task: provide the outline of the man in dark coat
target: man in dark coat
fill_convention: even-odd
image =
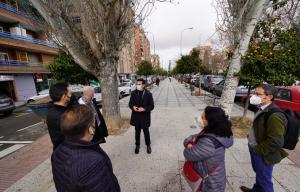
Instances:
[[[94,114],[91,108],[85,105],[77,105],[67,110],[62,116],[61,123],[62,132],[66,138],[63,143],[59,145],[52,155],[51,160],[54,183],[57,191],[62,192],[118,192],[121,190],[117,179],[113,172],[112,164],[110,159],[108,156],[98,143],[91,142],[95,131],[95,119]]]
[[[143,79],[138,79],[136,82],[136,89],[133,93],[132,91],[131,97],[129,103],[129,107],[132,111],[132,114],[130,124],[134,126],[135,126],[135,145],[136,143],[135,153],[137,154],[139,153],[140,143],[140,136],[141,130],[143,130],[145,139],[145,142],[147,146],[147,153],[150,154],[152,150],[151,149],[151,144],[150,137],[149,128],[151,124],[151,112],[154,108],[154,104],[152,95],[149,91],[145,89],[145,80]]]
[[[69,105],[72,95],[71,90],[69,89],[67,84],[62,83],[58,83],[50,87],[49,93],[52,100],[53,104],[49,110],[47,116],[47,125],[50,137],[53,144],[53,150],[60,144],[64,141],[64,136],[61,132],[60,125],[60,119],[62,115],[67,109]]]
[[[95,92],[93,87],[89,86],[85,86],[83,89],[83,96],[78,100],[79,104],[83,104],[89,106],[93,111],[95,115],[96,128],[94,137],[93,138],[92,142],[106,143],[105,138],[106,137],[108,136],[108,132],[106,124],[104,119],[98,107],[94,98],[94,96]]]

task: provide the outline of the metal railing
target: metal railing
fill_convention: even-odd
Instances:
[[[30,66],[29,62],[25,62],[14,60],[0,60],[0,66]]]
[[[9,11],[14,13],[28,18],[37,20],[41,20],[41,18],[35,16],[30,14],[23,11],[18,10],[18,9],[11,6],[7,4],[0,2],[0,8],[2,8]]]
[[[27,42],[34,44],[37,44],[47,46],[53,48],[57,48],[56,44],[51,42],[43,41],[38,39],[30,38],[32,37],[27,37],[19,35],[9,33],[5,32],[0,32],[0,37],[8,38]]]

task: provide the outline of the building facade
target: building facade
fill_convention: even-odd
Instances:
[[[151,57],[151,62],[154,69],[159,69],[160,67],[160,60],[159,55],[156,54],[152,54]]]
[[[150,43],[143,30],[140,25],[137,25],[135,28],[135,61],[138,66],[143,60],[145,60],[151,62],[150,49]]]
[[[125,76],[126,78],[130,78],[126,76],[128,76],[131,74],[135,73],[137,69],[136,65],[135,56],[135,37],[136,36],[132,35],[131,39],[130,37],[130,42],[123,47],[119,54],[118,68],[118,72],[119,74]]]
[[[27,100],[27,98],[34,95],[39,91],[48,87],[49,75],[50,73],[45,66],[52,62],[54,58],[58,53],[58,49],[55,44],[47,40],[47,36],[36,27],[35,23],[37,18],[27,13],[16,0],[0,0],[0,91],[6,94],[16,100]]]

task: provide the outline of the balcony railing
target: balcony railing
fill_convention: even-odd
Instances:
[[[0,66],[30,66],[29,62],[25,62],[14,60],[0,60]]]
[[[9,33],[5,32],[0,32],[0,37],[8,38],[17,40],[24,41],[29,43],[42,45],[54,48],[57,48],[56,44],[54,43],[49,42],[40,40],[39,39],[35,39],[30,37],[27,37],[19,35]]]
[[[0,8],[2,8],[9,11],[14,13],[28,18],[37,20],[41,20],[41,18],[34,16],[23,11],[21,11],[11,6],[4,3],[0,2]]]

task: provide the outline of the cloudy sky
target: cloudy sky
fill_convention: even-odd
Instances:
[[[154,10],[145,23],[144,26],[145,31],[150,31],[147,36],[151,44],[151,51],[153,54],[153,38],[154,36],[156,49],[155,52],[160,56],[161,66],[167,69],[169,61],[170,59],[172,61],[172,65],[174,65],[175,60],[179,58],[180,54],[180,37],[182,31],[182,50],[183,54],[187,53],[194,47],[200,44],[210,44],[206,41],[215,31],[216,12],[212,4],[213,0],[178,0],[180,4],[161,3],[157,3]],[[190,27],[194,28],[191,30],[183,30]],[[213,38],[217,38],[216,34]]]

